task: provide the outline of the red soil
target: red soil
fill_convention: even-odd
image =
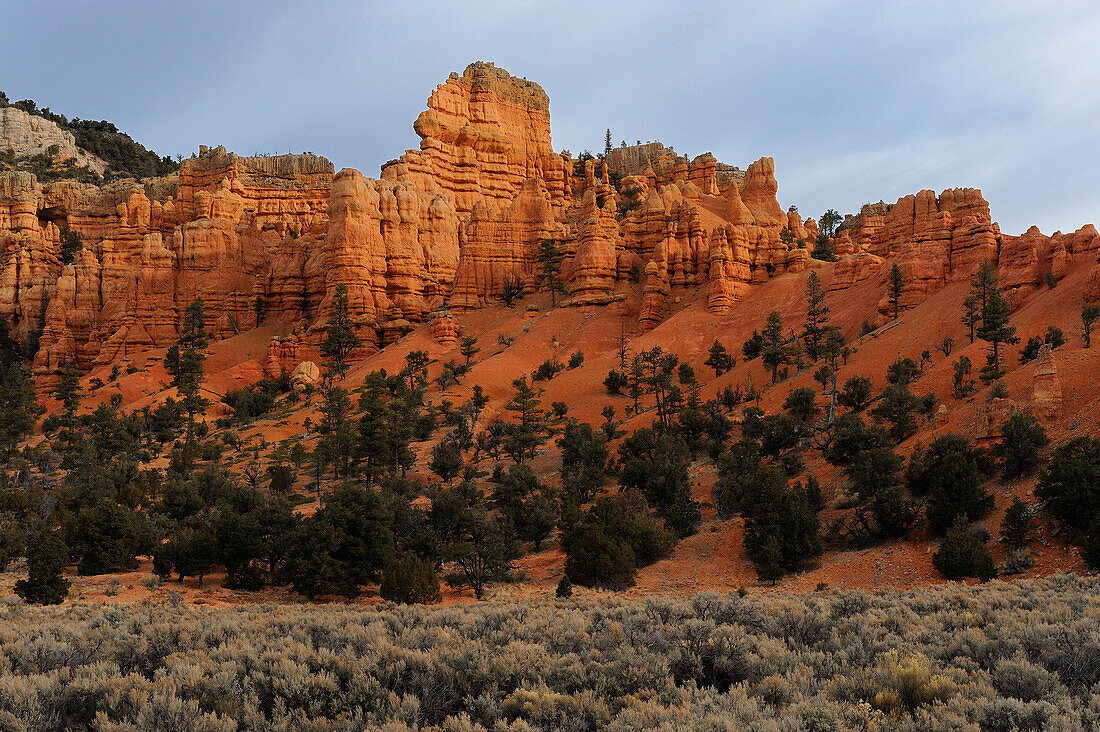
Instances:
[[[564,363],[575,350],[584,351],[584,364],[539,384],[544,409],[556,400],[568,403],[570,416],[596,424],[605,405],[612,404],[627,431],[646,425],[654,418],[652,409],[628,418],[630,398],[608,395],[602,383],[609,369],[619,367],[618,348],[622,329],[632,354],[658,345],[693,366],[706,400],[726,386],[754,384],[763,391],[759,404],[768,412],[777,411],[792,388],[817,385],[809,368],[772,387],[760,362],[741,363],[740,345],[776,308],[789,328],[802,326],[808,271],[781,276],[759,285],[726,316],[712,316],[698,287],[673,292],[669,316],[651,332],[637,335],[638,286],[620,285],[625,301],[606,306],[550,308],[549,295],[528,296],[513,309],[494,307],[457,315],[463,334],[477,337],[480,350],[463,382],[441,394],[433,384],[428,400],[463,403],[479,383],[491,400],[481,419],[483,424],[504,412],[513,391],[511,383],[551,356]],[[726,591],[809,592],[822,584],[832,588],[906,588],[944,581],[930,564],[936,541],[927,537],[854,551],[830,550],[806,571],[772,586],[760,586],[742,550],[742,521],[719,521],[708,507],[699,533],[682,541],[669,558],[639,571],[637,585],[625,595],[687,595],[707,590]],[[948,410],[944,425],[930,419],[898,449],[904,454],[950,430],[974,437],[988,390],[961,401],[951,398],[952,361],[967,354],[978,368],[984,361],[984,343],[970,344],[959,317],[967,283],[949,285],[901,316],[899,324],[879,334],[860,337],[861,322],[876,319],[882,284],[874,278],[827,298],[833,319],[855,350],[840,374],[840,382],[853,375],[870,375],[879,391],[885,386],[886,366],[899,356],[918,358],[922,349],[932,351],[933,363],[913,385],[914,393],[934,392]],[[1100,408],[1100,348],[1083,350],[1077,331],[1087,268],[1077,266],[1053,289],[1035,293],[1012,315],[1022,341],[1056,323],[1066,331],[1068,343],[1055,352],[1065,405],[1061,416],[1046,426],[1054,445],[1081,434],[1096,434]],[[285,589],[243,594],[220,588],[220,576],[210,576],[202,590],[191,580],[149,592],[140,583],[150,572],[147,563],[137,571],[116,576],[123,588],[113,599],[103,593],[112,576],[75,579],[71,602],[136,602],[163,597],[168,588],[180,591],[187,601],[215,605],[269,600],[294,601]],[[262,378],[267,342],[279,329],[267,326],[212,345],[207,365],[211,398]],[[460,357],[456,347],[443,348],[423,326],[352,367],[344,385],[354,391],[371,370],[398,371],[410,350],[426,350],[431,357],[430,377],[438,375],[444,361]],[[120,391],[127,410],[156,403],[170,395],[158,350],[132,359],[138,371],[92,393],[86,409]],[[494,587],[497,598],[550,597],[562,572],[564,556],[553,537],[545,549],[516,562],[520,583]],[[240,429],[243,444],[268,450],[280,441],[305,439],[304,420],[318,421],[318,398]],[[1029,576],[1084,569],[1075,550],[1064,545],[1044,518],[1035,547],[1038,563]],[[1012,401],[1024,409],[1030,403],[1033,366],[1017,363],[1018,346],[1007,349],[1005,386]],[[1012,483],[991,482],[997,508],[981,523],[996,537],[1001,516],[1013,497],[1031,494],[1033,478]],[[843,490],[843,478],[814,451],[807,451],[807,469],[821,479],[827,499]],[[738,366],[718,379],[703,363],[715,338],[738,356]],[[715,465],[705,458],[693,468],[696,499],[706,503],[716,476]],[[558,454],[553,444],[532,466],[546,481],[557,482]],[[427,480],[428,444],[415,445],[419,459],[414,474]],[[827,288],[834,266],[811,262]],[[937,350],[946,335],[957,345],[949,358]],[[469,593],[447,592],[445,602],[469,601]],[[513,339],[509,347],[498,344],[498,334]],[[366,593],[359,602],[377,602],[377,594]],[[0,582],[6,590],[14,579],[9,572]],[[109,368],[86,376],[107,379]],[[229,456],[231,464],[244,465],[244,456]],[[302,476],[299,489],[308,493],[308,479]],[[207,416],[212,419],[223,412],[215,405]],[[576,587],[578,596],[599,594]],[[994,546],[995,559],[1003,559],[1002,548]]]

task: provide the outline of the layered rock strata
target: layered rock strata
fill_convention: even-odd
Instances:
[[[498,302],[506,290],[532,292],[544,287],[538,259],[541,244],[549,239],[562,255],[561,276],[570,304],[595,305],[626,299],[631,290],[640,291],[639,322],[642,331],[660,324],[678,291],[703,291],[710,311],[721,316],[763,280],[804,269],[819,233],[816,223],[780,206],[774,160],[762,157],[742,171],[705,153],[690,160],[659,143],[616,148],[603,160],[576,160],[551,146],[548,96],[539,85],[478,61],[436,88],[414,125],[421,146],[386,164],[376,180],[313,155],[242,157],[220,148],[201,148],[173,177],[96,186],[65,181],[42,185],[27,173],[0,173],[0,312],[21,340],[40,334],[34,373],[47,381],[69,362],[88,369],[175,342],[185,305],[201,297],[213,338],[230,337],[264,322],[293,337],[273,340],[264,366],[268,374],[293,374],[302,353],[319,342],[337,291],[346,290],[351,317],[368,350],[392,342],[424,320],[440,344],[454,346],[458,326],[447,314]],[[1015,300],[1067,274],[1078,260],[1095,262],[1100,240],[1094,227],[1048,237],[1033,229],[1018,237],[1001,234],[979,190],[950,188],[938,196],[929,191],[865,207],[842,226],[832,242],[839,256],[828,285],[835,292],[872,281],[882,288],[881,310],[887,312],[886,281],[893,262],[903,268],[903,309],[951,282],[967,279],[984,258],[996,262],[1005,292]],[[1086,285],[1085,299],[1100,300],[1099,267]],[[61,247],[79,236],[79,249],[67,259]]]

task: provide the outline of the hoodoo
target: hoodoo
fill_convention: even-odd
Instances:
[[[780,206],[774,160],[764,156],[743,169],[718,162],[709,152],[690,160],[658,142],[615,148],[603,159],[576,159],[551,147],[549,98],[539,85],[478,61],[436,88],[413,126],[422,144],[385,165],[376,180],[351,169],[335,172],[331,162],[311,154],[244,158],[220,148],[202,148],[170,176],[102,185],[65,181],[40,183],[29,172],[0,172],[0,312],[18,339],[40,332],[33,372],[48,383],[69,363],[85,370],[175,342],[187,302],[204,299],[215,339],[258,325],[257,300],[267,321],[295,327],[316,343],[338,285],[347,288],[351,320],[367,347],[380,347],[396,323],[419,322],[442,308],[470,310],[498,301],[507,283],[529,292],[542,288],[536,251],[545,238],[558,242],[569,305],[610,303],[620,289],[642,295],[636,317],[643,330],[659,324],[677,290],[704,288],[710,311],[719,316],[750,293],[753,285],[806,268],[817,237],[816,223]],[[1015,300],[1100,249],[1100,239],[1091,225],[1069,235],[1046,236],[1033,229],[1017,237],[1002,234],[979,191],[965,188],[905,196],[892,205],[868,205],[841,225],[830,245],[841,258],[828,289],[833,292],[885,275],[895,261],[903,271],[902,310],[945,286],[970,277],[984,258],[997,263],[1007,296]],[[4,133],[23,146],[59,140],[69,150],[66,133],[23,121],[22,112],[5,109]],[[82,244],[70,261],[62,261],[62,231]]]

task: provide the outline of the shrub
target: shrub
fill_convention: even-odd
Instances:
[[[23,556],[26,550],[27,537],[26,532],[17,514],[9,513],[0,513],[0,572],[4,572],[16,557]]]
[[[809,437],[812,431],[805,423],[786,415],[768,415],[756,421],[755,427],[746,422],[743,432],[746,436],[759,438],[763,453],[778,459],[783,452],[797,447],[805,437]]]
[[[692,499],[689,470],[692,454],[683,439],[674,435],[657,433],[648,428],[641,428],[625,439],[620,446],[621,471],[619,481],[624,490],[637,490],[664,518],[671,530],[681,537],[694,534],[701,519],[699,504]]]
[[[239,423],[245,424],[273,410],[278,396],[290,390],[289,378],[285,375],[277,379],[263,379],[250,386],[226,392],[221,400],[233,410],[233,419]]]
[[[991,554],[986,544],[988,538],[985,532],[968,522],[964,517],[960,516],[947,532],[937,552],[933,554],[933,566],[948,579],[960,579],[964,577],[976,577],[984,582],[996,577],[996,571]]]
[[[753,335],[742,344],[742,352],[746,360],[753,360],[761,355],[765,345],[763,336],[759,332],[754,330]]]
[[[1088,437],[1079,437],[1056,449],[1052,455],[1046,468],[1041,474],[1035,494],[1041,499],[1049,502],[1049,507],[1054,516],[1068,528],[1073,535],[1082,536],[1100,514],[1100,440]]]
[[[957,399],[961,399],[971,394],[975,391],[975,383],[971,375],[972,371],[972,362],[968,357],[962,356],[954,362],[953,383],[952,395]]]
[[[432,564],[414,555],[408,555],[400,558],[385,568],[380,586],[380,594],[383,599],[402,604],[414,604],[438,602],[441,598],[439,582]]]
[[[916,431],[917,423],[914,414],[920,405],[920,401],[902,384],[892,385],[886,389],[879,404],[871,410],[871,414],[877,419],[888,424],[891,436],[895,441],[900,442],[904,440]]]
[[[895,713],[901,711],[913,712],[919,707],[944,699],[954,690],[954,684],[946,676],[932,673],[930,660],[927,656],[917,653],[904,655],[894,650],[886,653],[879,663],[877,675],[884,689],[876,693],[871,703],[875,708],[887,713]]]
[[[501,293],[501,298],[507,307],[511,308],[516,300],[524,298],[524,287],[518,278],[513,275],[507,275],[503,281]]]
[[[754,481],[762,458],[758,443],[754,440],[745,438],[735,443],[718,458],[718,477],[712,489],[712,498],[719,515],[724,518],[728,518],[741,509],[741,505]]]
[[[690,598],[629,597],[547,602],[529,599],[442,607],[336,604],[313,606],[277,603],[220,608],[174,603],[38,608],[6,603],[3,649],[8,662],[0,676],[9,693],[0,696],[0,715],[11,729],[109,729],[214,732],[234,729],[691,729],[710,725],[728,729],[841,730],[1082,730],[1095,728],[1095,685],[1100,679],[1095,621],[1100,609],[1100,579],[1061,575],[1050,578],[975,586],[943,585],[896,591],[778,594],[742,591],[700,594]]]
[[[1032,336],[1027,341],[1021,351],[1019,358],[1019,363],[1027,363],[1037,358],[1039,351],[1043,343],[1042,339],[1037,336]]]
[[[837,257],[835,245],[831,241],[823,240],[819,238],[811,252],[812,259],[828,262],[833,262],[837,261]]]
[[[846,380],[840,392],[837,396],[837,403],[858,413],[870,404],[873,385],[869,378],[862,376],[854,376]]]
[[[1017,497],[1006,511],[1001,523],[1001,540],[1010,550],[1017,551],[1026,549],[1030,543],[1030,534],[1032,527],[1032,521],[1029,514],[1027,505],[1024,501]]]
[[[900,357],[888,366],[887,373],[887,381],[892,384],[898,384],[907,385],[917,378],[920,374],[921,370],[917,363],[914,359],[906,357],[902,358]]]
[[[147,519],[144,515],[121,506],[111,500],[104,498],[91,507],[79,510],[66,524],[66,534],[70,557],[78,561],[78,573],[82,575],[94,575],[121,571],[138,567],[135,555],[152,553],[153,535]]]
[[[571,420],[565,427],[561,436],[556,442],[561,451],[561,470],[562,484],[569,496],[578,504],[589,501],[606,480],[609,455],[606,444],[606,436],[589,425]]]
[[[535,371],[532,376],[532,381],[550,380],[564,369],[561,364],[557,362],[553,357],[543,362]]]
[[[61,259],[63,264],[71,264],[75,262],[78,254],[83,247],[83,243],[80,234],[67,226],[60,227],[60,249]]]
[[[53,531],[45,531],[29,543],[27,553],[28,577],[15,583],[14,592],[28,602],[39,604],[60,604],[68,594],[70,582],[63,577],[63,572],[68,562],[68,550],[58,533]]]
[[[291,465],[281,462],[274,462],[267,468],[267,475],[269,482],[269,488],[272,492],[280,494],[288,493],[293,486],[297,476]]]
[[[814,390],[808,387],[802,387],[792,390],[784,402],[783,407],[796,419],[807,422],[815,416],[819,410],[816,400],[816,394]]]
[[[1081,332],[1083,344],[1085,348],[1091,347],[1091,335],[1097,321],[1100,320],[1100,305],[1085,305],[1082,309],[1081,319],[1082,321]]]
[[[992,672],[992,682],[997,691],[1004,696],[1031,702],[1046,698],[1056,692],[1060,686],[1057,675],[1050,672],[1041,666],[1031,663],[1022,655],[1001,660]]]
[[[632,491],[598,499],[566,533],[561,544],[566,554],[566,574],[573,583],[610,589],[632,586],[636,568],[646,566],[668,555],[675,543],[675,536],[665,528],[662,522],[652,515],[644,497]]]
[[[582,524],[583,528],[575,527],[569,536],[566,545],[565,573],[572,581],[582,585],[617,590],[633,586],[635,582],[635,557],[630,547],[625,541],[607,536],[601,529]]]
[[[988,458],[982,451],[975,448],[963,437],[948,433],[934,441],[927,450],[916,450],[912,456],[907,471],[907,478],[911,491],[918,495],[928,495],[927,516],[929,524],[938,532],[946,532],[959,515],[970,521],[978,519],[993,505],[993,497],[983,488],[983,475],[988,475],[991,469]]]
[[[1044,342],[1051,347],[1052,350],[1059,348],[1066,343],[1064,332],[1057,326],[1051,325],[1046,329],[1044,336]]]
[[[567,575],[563,575],[556,587],[555,596],[560,599],[563,599],[571,597],[573,593],[572,584]]]
[[[583,352],[578,350],[571,354],[568,363],[568,369],[574,369],[580,367],[584,362],[585,356]]]
[[[1006,556],[999,569],[1000,573],[1005,576],[1011,576],[1025,573],[1035,566],[1036,560],[1031,551],[1026,549],[1022,549],[1013,551]]]
[[[992,448],[992,454],[999,459],[1001,469],[1006,478],[1014,478],[1033,472],[1041,463],[1041,450],[1047,446],[1050,441],[1044,429],[1033,414],[1016,412],[1002,426],[1003,440]]]
[[[890,438],[882,427],[874,424],[867,426],[857,414],[846,414],[840,416],[834,423],[832,441],[823,453],[827,461],[835,465],[846,467],[852,466],[861,453],[880,448],[887,448],[891,446]]]
[[[622,389],[628,385],[628,380],[627,376],[612,368],[603,382],[606,389],[609,394],[620,394]]]
[[[822,552],[824,547],[818,528],[816,513],[803,486],[786,487],[787,477],[784,469],[774,466],[767,466],[758,471],[744,506],[746,511],[745,548],[755,566],[760,580],[774,582],[784,574],[799,569],[806,561]]]

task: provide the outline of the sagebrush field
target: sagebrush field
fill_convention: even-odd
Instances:
[[[1083,730],[1100,725],[1100,581],[1062,574],[1037,581],[995,582],[976,587],[950,584],[902,593],[824,592],[791,597],[701,594],[687,600],[597,601],[431,608],[420,606],[249,606],[220,611],[160,605],[49,607],[4,606],[0,627],[0,728],[7,730],[119,730],[164,731],[424,729],[471,730],[711,729],[716,730]]]

